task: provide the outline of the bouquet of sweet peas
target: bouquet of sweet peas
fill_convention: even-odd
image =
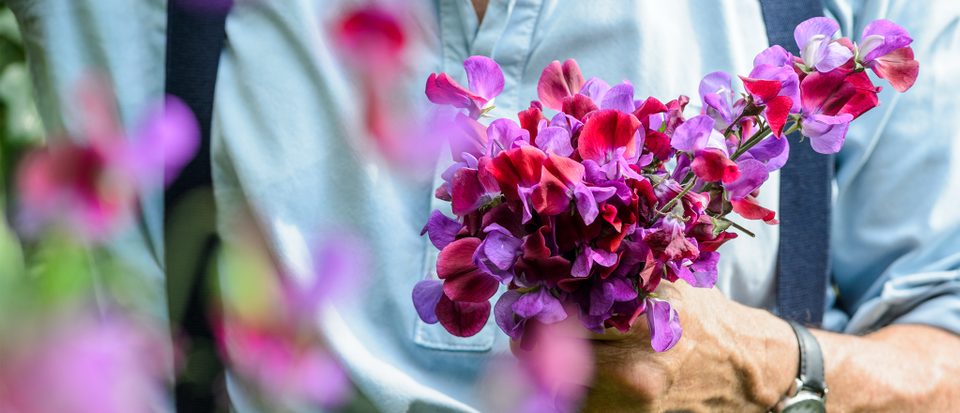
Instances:
[[[654,350],[663,352],[677,343],[682,331],[675,309],[655,293],[660,283],[682,280],[695,287],[712,288],[717,280],[718,247],[738,235],[730,229],[745,230],[726,217],[732,212],[746,219],[777,223],[774,212],[758,204],[756,196],[765,180],[788,160],[789,147],[786,136],[798,130],[818,153],[829,154],[841,150],[850,122],[877,105],[879,91],[866,72],[868,68],[902,93],[911,87],[919,72],[907,31],[886,19],[867,24],[858,44],[840,36],[836,21],[815,17],[796,26],[795,35],[800,57],[776,45],[757,54],[752,72],[740,78],[744,93],[735,93],[729,73],[711,72],[700,82],[701,113],[688,117],[683,112],[690,99],[684,96],[665,102],[653,97],[638,100],[633,86],[627,82],[611,86],[597,78],[585,80],[575,60],[554,61],[543,70],[538,87],[539,99],[518,114],[519,123],[503,117],[481,125],[504,81],[500,68],[490,57],[472,56],[464,64],[469,87],[462,86],[445,73],[429,75],[425,92],[431,103],[456,108],[455,122],[459,129],[450,144],[454,163],[445,172],[435,197],[450,202],[455,219],[435,210],[423,230],[438,250],[437,279],[423,280],[414,287],[413,300],[421,318],[428,323],[440,322],[452,335],[471,336],[480,331],[493,311],[498,325],[508,336],[523,343],[530,330],[577,315],[585,328],[598,333],[612,327],[625,332],[645,314]],[[508,287],[493,307],[489,301],[503,284]]]

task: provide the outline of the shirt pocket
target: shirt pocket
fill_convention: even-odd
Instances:
[[[476,335],[469,337],[458,337],[448,333],[440,323],[429,324],[416,317],[415,327],[413,331],[413,339],[416,344],[427,349],[446,351],[475,352],[484,352],[492,350],[496,337],[496,325],[491,307],[491,313],[484,327]],[[426,274],[426,279],[438,279],[436,271],[436,261],[438,252],[433,245],[427,242],[421,273]]]

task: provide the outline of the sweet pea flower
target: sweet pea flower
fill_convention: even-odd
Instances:
[[[333,30],[334,38],[342,52],[353,61],[356,68],[374,72],[365,74],[370,77],[366,81],[392,80],[408,42],[406,28],[396,12],[376,4],[366,4],[358,7],[344,14],[336,23]]]
[[[889,20],[879,19],[870,23],[865,27],[861,36],[861,43],[857,51],[857,59],[863,66],[871,69],[881,78],[885,79],[899,92],[906,92],[915,82],[919,73],[919,64],[914,58],[913,50],[909,46],[913,40],[905,29]]]
[[[645,310],[647,317],[651,340],[651,345],[656,352],[663,352],[669,350],[679,341],[682,335],[682,330],[676,310],[672,308],[669,302],[653,298],[647,298],[645,301]]]
[[[609,187],[588,187],[583,182],[585,172],[583,164],[568,158],[550,154],[543,164],[543,170],[540,183],[533,189],[532,196],[533,205],[539,214],[548,216],[561,214],[569,210],[572,201],[575,205],[586,225],[590,225],[597,217],[599,213],[596,203],[605,201],[615,194],[616,189]]]
[[[850,121],[877,105],[879,88],[875,87],[864,72],[855,72],[843,69],[838,69],[827,73],[812,73],[804,78],[800,83],[802,103],[801,133],[810,139],[811,145],[816,152],[827,154],[838,152],[843,144]]]
[[[742,173],[738,164],[730,159],[726,139],[714,127],[714,119],[707,115],[699,115],[688,120],[676,128],[671,139],[672,146],[678,150],[693,153],[693,158],[690,165],[691,170],[701,179],[707,182],[716,182],[731,183],[741,178]]]
[[[701,81],[699,87],[699,93],[704,106],[703,112],[713,118],[715,122],[714,126],[719,130],[727,128],[740,114],[743,108],[741,103],[738,108],[735,108],[734,95],[731,84],[731,79],[730,75],[721,71],[707,74]]]
[[[588,118],[583,127],[578,144],[578,153],[582,159],[595,162],[607,171],[608,178],[612,179],[618,176],[625,175],[638,180],[639,176],[630,166],[636,164],[640,158],[640,153],[643,147],[643,132],[640,128],[641,124],[639,120],[631,114],[611,109],[606,109],[595,113]]]
[[[574,59],[568,59],[561,64],[559,61],[553,61],[542,71],[537,88],[539,100],[547,107],[555,110],[559,110],[572,114],[566,110],[563,110],[564,101],[575,96],[584,84],[584,79],[579,67]]]
[[[504,78],[500,67],[493,59],[483,56],[472,56],[464,61],[464,67],[468,81],[469,89],[462,86],[446,73],[434,73],[429,76],[426,85],[426,95],[431,102],[442,105],[450,105],[457,108],[466,109],[469,115],[475,118],[492,105],[493,99],[502,92],[504,85]]]
[[[437,262],[437,274],[440,280],[424,280],[415,285],[412,296],[413,301],[419,316],[424,322],[433,323],[439,322],[452,334],[462,337],[469,337],[479,332],[487,322],[491,308],[490,299],[498,289],[499,280],[477,266],[474,258],[481,243],[480,238],[466,237],[454,241],[441,250]]]
[[[548,156],[540,150],[530,145],[526,145],[502,152],[485,165],[485,169],[496,181],[505,198],[510,201],[520,201],[523,208],[523,222],[529,221],[532,217],[532,212],[530,208],[530,199],[534,186],[540,182],[543,163]]]
[[[108,236],[133,215],[137,192],[158,189],[172,180],[193,156],[199,144],[199,129],[190,109],[175,97],[168,97],[165,102],[149,111],[143,123],[130,137],[125,137],[117,120],[109,109],[104,90],[92,90],[83,95],[84,110],[89,111],[84,136],[86,143],[77,143],[67,140],[57,141],[29,153],[19,167],[18,186],[20,193],[20,218],[25,232],[33,234],[53,224],[63,224],[81,239],[97,241]]]
[[[572,138],[582,127],[584,124],[577,119],[562,112],[555,115],[549,122],[545,119],[540,120],[538,126],[538,132],[535,139],[536,146],[546,152],[568,157],[575,151],[572,145]]]
[[[780,138],[790,112],[794,110],[795,100],[799,98],[798,78],[795,72],[789,68],[777,68],[766,66],[758,66],[750,75],[758,77],[740,77],[745,88],[753,99],[754,105],[763,106],[763,115],[770,127],[774,136]]]
[[[233,368],[244,377],[253,381],[262,395],[267,399],[268,403],[279,405],[305,403],[322,407],[333,407],[341,405],[350,393],[350,383],[346,374],[329,353],[318,347],[304,343],[297,335],[284,332],[257,329],[253,326],[237,323],[227,323],[223,330],[222,345]]]
[[[513,267],[521,252],[522,240],[514,236],[509,230],[498,224],[494,223],[483,229],[486,235],[474,254],[473,259],[478,268],[493,276],[502,284],[507,284],[513,279]]]
[[[794,31],[794,38],[801,52],[800,56],[806,68],[822,72],[829,72],[845,64],[853,57],[853,53],[850,49],[833,39],[840,29],[836,21],[825,17],[814,17],[799,24]]]

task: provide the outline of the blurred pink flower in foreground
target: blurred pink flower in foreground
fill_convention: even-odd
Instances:
[[[318,330],[319,315],[328,305],[356,293],[364,279],[366,267],[365,250],[359,240],[341,232],[336,239],[329,238],[318,244],[311,255],[313,267],[309,277],[298,277],[275,269],[271,262],[253,245],[237,245],[235,250],[228,252],[225,276],[230,278],[230,285],[224,287],[224,311],[218,331],[221,350],[237,373],[256,387],[264,402],[270,405],[300,406],[305,405],[328,407],[340,405],[349,397],[351,389],[347,376],[326,348]]]
[[[91,83],[83,86],[77,106],[83,112],[81,136],[54,141],[28,154],[19,166],[18,179],[21,227],[27,234],[35,234],[52,225],[63,225],[80,238],[99,241],[129,219],[135,208],[137,191],[160,189],[161,185],[170,182],[195,153],[199,144],[197,123],[190,109],[176,98],[170,97],[149,111],[144,121],[131,136],[124,136],[106,88]]]
[[[3,356],[14,355],[11,359],[0,362],[0,411],[8,413],[134,413],[163,411],[167,381],[171,376],[170,367],[172,363],[167,357],[163,340],[167,339],[160,331],[122,318],[108,316],[101,320],[69,318],[61,321],[38,342],[30,342]]]
[[[493,361],[485,377],[487,399],[492,404],[486,408],[491,411],[516,413],[573,412],[578,408],[592,379],[593,371],[593,353],[584,329],[573,318],[554,324],[542,324],[535,321],[523,345],[513,342],[516,359],[504,357]]]
[[[371,1],[346,10],[332,23],[331,32],[338,50],[346,65],[356,77],[363,128],[357,131],[357,136],[369,136],[374,147],[393,167],[419,175],[425,172],[431,172],[442,144],[449,134],[454,132],[453,112],[446,115],[419,110],[417,102],[406,94],[404,77],[411,75],[411,68],[416,62],[416,46],[422,34],[408,16],[415,13],[415,6],[398,2],[392,3]]]

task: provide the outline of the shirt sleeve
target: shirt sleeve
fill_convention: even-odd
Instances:
[[[960,131],[955,124],[960,117],[960,79],[954,70],[960,63],[960,3],[949,1],[930,1],[919,7],[908,1],[857,1],[831,0],[826,2],[829,12],[838,18],[846,35],[857,38],[866,24],[875,19],[887,18],[905,27],[914,38],[913,49],[920,64],[919,79],[909,92],[899,94],[883,80],[874,78],[884,89],[881,93],[881,105],[851,126],[844,149],[837,158],[837,188],[832,230],[834,303],[826,318],[825,327],[855,334],[866,333],[893,323],[925,324],[960,334]]]
[[[116,96],[119,117],[125,127],[134,128],[147,107],[160,101],[163,97],[166,18],[166,2],[162,0],[129,1],[125,0],[6,0],[6,4],[13,12],[19,24],[32,81],[36,92],[38,111],[48,136],[52,139],[78,134],[83,113],[75,96],[81,80],[95,73],[108,81]],[[150,288],[144,292],[143,309],[162,320],[167,318],[164,276],[159,258],[162,254],[163,193],[143,191],[140,201],[142,220],[108,239],[109,250],[137,273]]]

